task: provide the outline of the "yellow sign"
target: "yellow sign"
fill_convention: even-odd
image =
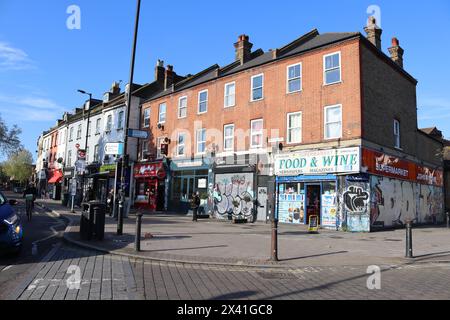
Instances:
[[[318,220],[319,222],[319,217],[316,215],[311,215],[309,219],[309,226],[308,231],[311,233],[317,233],[319,229],[319,225]]]

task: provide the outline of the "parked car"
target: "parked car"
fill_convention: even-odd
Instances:
[[[15,200],[8,200],[0,191],[0,253],[19,253],[22,247],[23,235],[23,229],[21,223],[20,217],[16,214],[13,208],[18,202]]]
[[[15,192],[13,193],[22,193],[24,192],[24,188],[22,187],[14,187],[13,191]]]

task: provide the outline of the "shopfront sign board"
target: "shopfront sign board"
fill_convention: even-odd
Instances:
[[[280,154],[275,156],[275,174],[278,176],[292,176],[314,174],[354,173],[360,172],[360,147],[354,147],[352,148],[333,149],[323,150],[305,150]]]

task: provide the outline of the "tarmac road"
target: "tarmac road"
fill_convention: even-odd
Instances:
[[[45,211],[36,205],[31,222],[27,221],[25,210],[25,203],[21,194],[15,194],[11,192],[3,192],[8,199],[15,199],[19,201],[18,205],[14,207],[17,214],[21,216],[24,232],[24,241],[22,250],[19,255],[4,254],[0,255],[0,300],[5,298],[9,291],[13,289],[25,276],[27,272],[33,265],[41,260],[52,248],[55,244],[62,241],[60,232],[64,231],[66,224],[65,220]],[[33,253],[33,243],[36,247]]]

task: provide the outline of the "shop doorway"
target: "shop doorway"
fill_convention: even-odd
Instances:
[[[306,210],[306,219],[305,223],[309,225],[310,216],[314,216],[312,215],[318,216],[318,224],[321,225],[321,185],[319,184],[306,184],[306,204],[305,202]]]

